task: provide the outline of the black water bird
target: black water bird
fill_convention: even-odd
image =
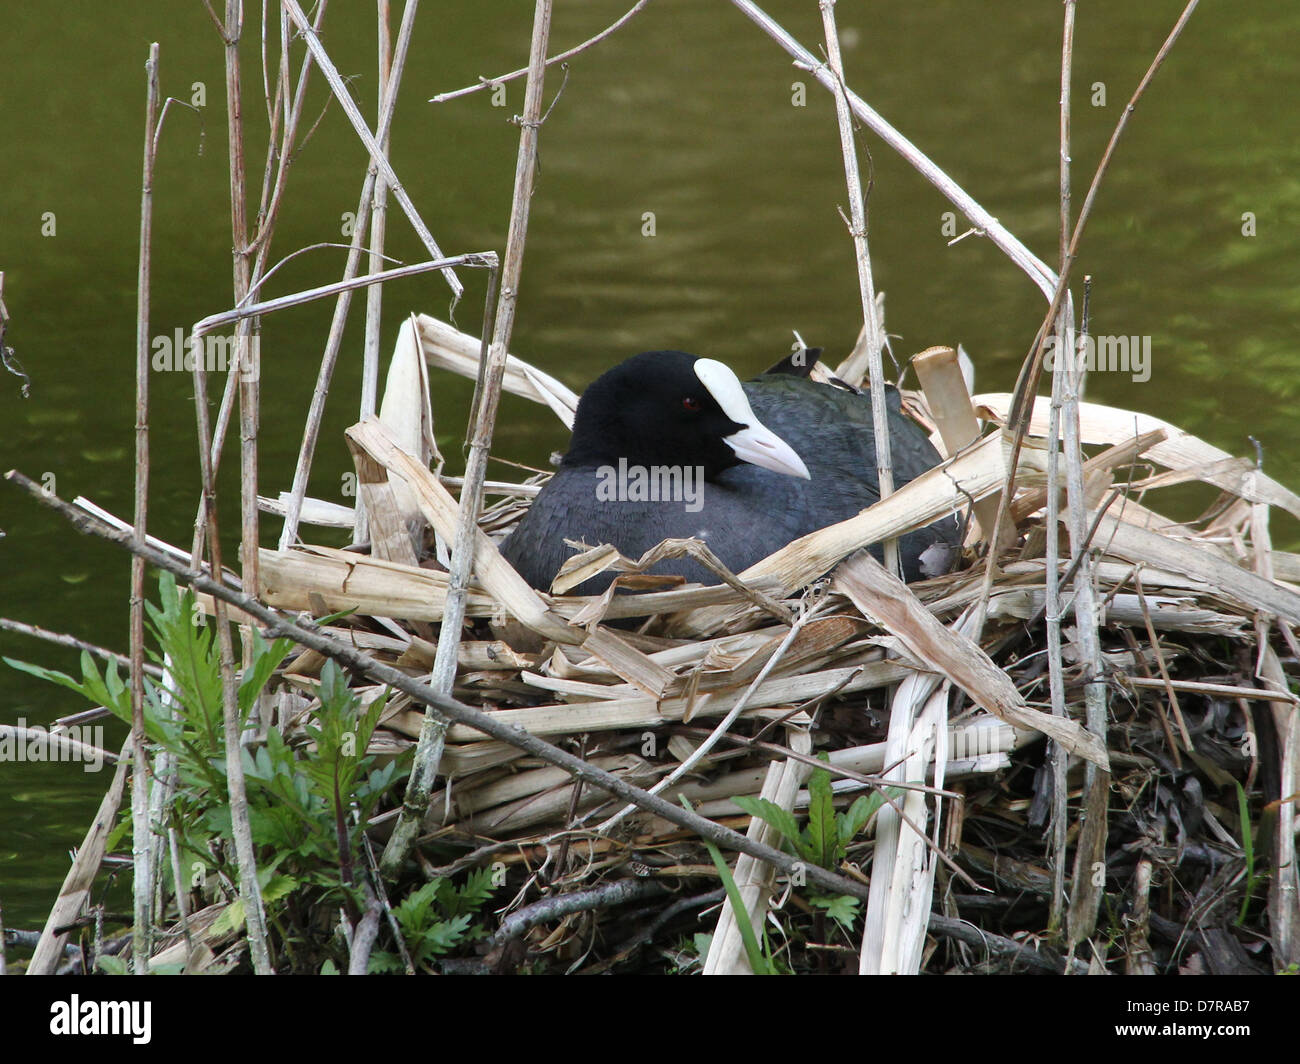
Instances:
[[[805,378],[779,364],[766,374],[743,384],[725,364],[678,351],[655,351],[634,356],[602,375],[581,395],[569,450],[502,548],[503,554],[533,587],[545,590],[573,550],[564,540],[612,544],[633,560],[665,538],[699,537],[733,571],[737,573],[803,535],[855,515],[879,499],[870,397]],[[959,524],[950,517],[900,538],[903,573],[908,581],[947,572],[959,553]],[[921,428],[902,413],[897,390],[890,389],[888,416],[896,487],[901,486],[942,461]],[[718,578],[690,558],[660,562],[649,570],[711,585]],[[580,584],[575,593],[599,593],[614,577],[606,573]]]

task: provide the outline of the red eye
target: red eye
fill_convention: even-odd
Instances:
[[[683,407],[688,411],[695,412],[701,410],[701,404],[699,400],[693,397],[688,396],[683,398],[682,403]]]

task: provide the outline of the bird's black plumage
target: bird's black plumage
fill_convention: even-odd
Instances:
[[[879,499],[870,397],[796,376],[768,374],[741,384],[754,418],[791,447],[807,467],[808,480],[740,460],[725,440],[748,426],[729,414],[697,374],[697,356],[667,351],[640,354],[613,368],[589,386],[579,402],[569,452],[502,547],[504,554],[532,586],[545,590],[572,551],[564,539],[611,544],[633,559],[666,538],[699,537],[732,571],[739,572],[797,538],[853,516]],[[697,497],[666,499],[609,498],[609,477],[621,462],[628,469],[662,467],[697,472]],[[908,581],[947,570],[956,556],[960,530],[952,517],[901,538],[903,572]],[[941,461],[921,428],[902,414],[896,390],[891,392],[889,416],[895,483],[900,486]],[[697,582],[716,583],[716,577],[689,558],[658,563],[650,572],[680,575]],[[596,593],[607,587],[613,575],[607,573],[579,585],[577,593]]]

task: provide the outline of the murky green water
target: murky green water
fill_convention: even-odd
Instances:
[[[643,348],[682,347],[757,372],[787,349],[793,329],[837,356],[851,345],[860,322],[851,247],[836,209],[846,201],[831,99],[729,4],[655,0],[628,28],[575,61],[563,96],[546,126],[513,349],[579,388],[604,367]],[[163,92],[189,100],[200,82],[208,94],[202,118],[177,108],[168,117],[156,183],[153,334],[168,335],[231,301],[222,49],[200,3],[9,5],[0,42],[0,261],[12,325],[8,338],[33,378],[30,400],[0,374],[0,462],[125,515],[131,513],[135,283],[144,62],[150,40],[160,40]],[[1300,486],[1291,404],[1300,388],[1300,249],[1299,8],[1285,4],[1203,5],[1133,119],[1084,241],[1079,271],[1094,275],[1094,330],[1152,337],[1151,379],[1098,375],[1089,397],[1163,416],[1237,454],[1260,438],[1269,473]],[[1055,258],[1060,3],[841,3],[849,82],[1044,259]],[[527,56],[531,3],[452,0],[423,6],[394,133],[394,166],[446,252],[503,249],[523,82],[512,83],[504,110],[483,93],[436,106],[427,97],[520,66]],[[899,355],[959,340],[978,361],[983,389],[1007,390],[1044,309],[1040,294],[997,250],[977,238],[948,247],[941,226],[948,203],[870,135],[875,181],[870,203],[873,259]],[[0,614],[125,647],[129,569],[124,554],[81,538],[7,488],[0,488]],[[0,764],[0,900],[8,926],[39,926],[108,779],[74,765]],[[1181,7],[1178,2],[1080,4],[1075,69],[1076,205],[1122,106]],[[263,338],[262,492],[287,489],[330,310],[321,304],[268,319]],[[335,107],[296,159],[275,250],[340,239],[341,217],[355,208],[365,156]],[[196,449],[189,375],[154,374],[152,532],[186,544],[195,503]],[[356,413],[361,317],[354,317],[310,491],[334,499],[349,463],[340,433]],[[374,109],[373,15],[367,5],[334,3],[325,42],[370,116]],[[538,462],[566,436],[549,412],[508,398],[497,433],[499,455]],[[70,695],[7,670],[0,671],[0,720],[43,723],[80,707]],[[430,276],[385,288],[385,344],[409,309],[447,314],[447,287]],[[552,40],[567,47],[613,20],[631,0],[560,3]],[[337,279],[343,252],[325,249],[296,259],[269,286],[274,295]],[[444,448],[454,463],[469,386],[438,378],[436,408]],[[768,7],[806,46],[815,47],[821,24],[815,0],[781,0]],[[254,47],[245,56],[250,145],[263,143],[266,122]],[[72,669],[73,655],[3,634],[0,652]],[[458,323],[475,332],[481,311],[483,279],[468,272]],[[394,212],[388,250],[406,262],[425,255]],[[1209,495],[1189,493],[1175,501],[1189,517]],[[796,106],[794,82],[808,82],[806,106]],[[1244,213],[1254,215],[1256,236],[1242,235]],[[326,102],[319,78],[309,113]]]

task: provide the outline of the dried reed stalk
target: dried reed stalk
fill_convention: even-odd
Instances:
[[[39,938],[27,970],[27,975],[49,975],[54,973],[69,936],[67,928],[79,918],[87,902],[106,849],[108,837],[112,830],[125,788],[127,768],[132,762],[132,739],[128,737],[121,750],[113,778],[65,878]],[[149,551],[149,547],[141,545],[140,550]]]
[[[1088,530],[1079,411],[1085,374],[1082,360],[1070,358],[1054,375],[1054,384],[1063,398],[1062,412],[1067,480],[1068,507],[1065,519],[1069,532],[1074,578],[1072,606],[1075,618],[1075,641],[1084,671],[1084,700],[1087,729],[1107,746],[1108,689],[1102,661],[1092,543]],[[1068,945],[1071,951],[1094,933],[1104,885],[1105,851],[1108,833],[1110,772],[1085,764],[1080,830],[1076,842],[1074,873],[1066,924]],[[1062,311],[1058,333],[1059,351],[1080,351],[1087,335],[1089,298],[1085,287],[1079,347],[1074,344],[1073,324]],[[1049,541],[1055,537],[1057,526],[1053,526]],[[1049,563],[1049,577],[1055,574]]]
[[[1063,367],[1058,366],[1054,375],[1048,443],[1048,474],[1045,615],[1051,708],[1053,715],[1063,718],[1067,717],[1061,635],[1062,605],[1060,593],[1059,534],[1059,490],[1060,422]],[[1068,808],[1067,775],[1068,753],[1060,744],[1052,743],[1049,748],[1052,776],[1052,797],[1050,858],[1053,875],[1053,890],[1048,921],[1049,934],[1058,934],[1065,911],[1064,875],[1067,856]],[[1060,189],[1059,269],[1063,269],[1068,258],[1071,223],[1070,210],[1070,136],[1073,40],[1076,0],[1065,0],[1060,87],[1059,185]],[[1058,332],[1058,342],[1065,338]]]
[[[244,906],[252,963],[257,974],[272,974],[265,918],[250,825],[242,758],[234,649],[224,601],[215,603],[215,617],[220,655],[227,782],[241,898]],[[239,60],[238,52],[242,28],[242,6],[238,0],[227,0],[225,25],[222,30],[226,48],[227,113],[230,144],[232,224],[235,240],[235,296],[237,304],[248,291],[249,273],[244,209],[242,121],[240,111]],[[205,531],[212,573],[222,573],[214,467],[210,447],[214,439],[209,421],[205,359],[194,359],[194,379]],[[256,558],[247,572],[256,573]],[[257,538],[251,540],[251,550],[256,552]],[[249,336],[242,327],[237,336]],[[241,405],[245,396],[241,386]]]
[[[914,596],[905,583],[885,571],[869,554],[860,554],[837,568],[833,587],[846,593],[860,611],[900,638],[914,656],[964,690],[977,705],[1016,727],[1031,728],[1047,734],[1087,761],[1104,767],[1109,764],[1106,748],[1072,720],[1059,718],[1029,708],[1009,678],[963,630],[945,628]]]
[[[133,933],[132,941],[133,968],[137,975],[147,974],[153,933],[153,877],[150,865],[152,843],[149,810],[150,776],[144,712],[144,596],[145,564],[142,556],[131,556],[130,638],[133,771],[132,780]],[[147,529],[149,476],[149,449],[150,295],[152,228],[152,195],[160,89],[158,69],[159,45],[151,44],[146,65],[147,98],[143,154],[137,290],[136,347],[135,475],[133,534],[137,546],[144,543]]]
[[[1279,749],[1279,792],[1281,799],[1276,806],[1276,823],[1273,841],[1273,875],[1270,880],[1268,898],[1269,921],[1274,943],[1274,970],[1279,973],[1293,970],[1300,961],[1300,871],[1297,864],[1297,820],[1294,796],[1300,793],[1300,709],[1294,701],[1284,705],[1278,700],[1271,708]],[[1257,673],[1262,682],[1280,695],[1292,696],[1286,674],[1267,637],[1275,620],[1266,610],[1256,613]],[[1264,580],[1272,582],[1271,547],[1267,505],[1256,503],[1251,508],[1251,538],[1255,551],[1257,575]]]
[[[1164,430],[1167,438],[1142,452],[1150,459],[1166,468],[1216,486],[1248,501],[1267,503],[1300,518],[1300,497],[1267,475],[1242,466],[1233,456],[1170,423],[1143,413],[1082,401],[1079,405],[1081,442],[1085,444],[1119,444],[1154,431]],[[1008,424],[1014,398],[1008,393],[983,393],[973,398],[980,416]],[[1038,437],[1048,436],[1049,402],[1043,397],[1037,397],[1026,430],[1026,435]]]
[[[359,417],[363,419],[375,413],[379,374],[379,352],[382,303],[382,286],[376,285],[367,288]],[[390,131],[386,128],[379,132],[392,62],[388,0],[377,0],[377,142],[386,157],[390,149]],[[383,269],[386,222],[387,183],[378,173],[377,166],[372,159],[369,172],[374,174],[371,210],[369,225],[369,272],[373,274]],[[352,541],[360,543],[367,539],[367,499],[358,492]]]
[[[912,363],[943,442],[946,457],[952,457],[976,442],[980,436],[980,426],[959,364],[957,352],[951,347],[937,346],[926,349],[913,357]],[[979,525],[979,535],[990,544],[989,551],[997,553],[991,541],[998,505],[998,495],[993,495],[975,502],[973,509]],[[966,542],[971,542],[972,536],[968,534]]]
[[[860,974],[918,974],[932,905],[936,859],[931,855],[922,829],[929,813],[925,791],[911,789],[904,795],[901,805],[891,800],[881,809],[876,822],[876,845],[873,852],[870,898],[867,905],[859,967]],[[884,758],[895,766],[886,774],[886,781],[925,782],[929,768],[935,767],[935,787],[942,787],[946,761],[948,688],[937,675],[915,674],[902,683],[891,701],[889,734]],[[936,841],[940,823],[941,799],[934,795],[934,824]],[[973,615],[968,613],[956,628],[974,631]]]
[[[744,913],[736,913],[729,898],[721,909],[704,963],[704,975],[752,974],[738,922],[741,918],[748,920],[757,939],[761,940],[775,878],[773,868],[747,855],[741,855],[736,862],[733,876],[744,907]],[[811,771],[808,765],[792,760],[771,762],[760,796],[788,811],[793,810],[800,787]],[[768,844],[780,844],[781,833],[764,819],[752,817],[746,834],[749,838]],[[806,728],[788,728],[791,747],[798,753],[809,755],[812,749],[811,734]]]
[[[862,349],[869,372],[875,452],[880,499],[886,500],[894,491],[894,482],[882,354],[884,339],[882,324],[879,320],[868,245],[865,204],[849,105],[834,11],[835,0],[819,0],[829,66],[836,83],[834,98],[851,215],[849,229],[854,245],[864,324]],[[885,566],[892,573],[901,573],[897,538],[889,538],[884,545]],[[850,380],[860,377],[859,367],[845,364]]]
[[[366,292],[367,300],[363,352],[363,367],[359,417],[363,419],[376,412],[379,369],[379,352],[382,299],[382,286],[372,286]],[[389,22],[389,5],[387,0],[377,2],[377,107],[376,130],[381,119],[388,83],[392,74],[392,61]],[[369,272],[374,273],[383,269],[386,221],[387,181],[376,173],[370,219]],[[381,152],[386,158],[390,148],[390,130],[386,129],[375,137]],[[371,167],[378,170],[372,159]]]
[[[280,108],[272,108],[268,102],[271,124],[261,201],[258,214],[259,226],[255,238],[243,246],[247,256],[257,252],[249,274],[248,292],[258,291],[264,277],[264,268],[289,168],[293,158],[293,144],[306,95],[311,58],[309,54],[303,58],[292,112],[281,129]],[[210,458],[214,471],[219,470],[225,441],[240,381],[241,358],[231,360],[210,446]],[[193,564],[197,565],[201,556],[206,524],[201,495],[197,514],[191,552]],[[231,46],[226,28],[208,5],[209,12],[230,53]],[[237,354],[252,334],[250,327],[240,330],[237,339]],[[323,22],[327,4],[318,5],[316,27]],[[287,78],[287,73],[277,85],[279,97],[283,100]],[[277,161],[274,141],[278,130],[282,138]],[[282,70],[287,70],[287,53],[281,60]],[[286,48],[288,43],[282,22],[282,38]],[[274,184],[271,179],[273,164],[275,171]]]

